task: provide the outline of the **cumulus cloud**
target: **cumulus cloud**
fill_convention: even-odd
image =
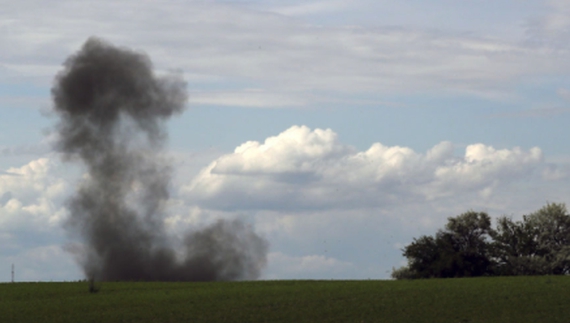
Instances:
[[[44,230],[59,226],[66,213],[63,203],[66,194],[69,190],[69,183],[53,173],[57,164],[48,158],[40,158],[20,167],[13,167],[0,174],[0,231],[21,230]]]
[[[212,209],[233,210],[289,210],[376,207],[416,201],[422,202],[448,196],[477,192],[483,197],[502,185],[536,177],[545,167],[541,150],[537,147],[526,150],[517,147],[510,149],[498,149],[482,144],[474,144],[466,147],[463,155],[455,154],[454,144],[447,142],[439,143],[425,153],[419,153],[407,147],[391,146],[374,143],[368,150],[360,151],[339,141],[336,133],[329,129],[310,129],[305,126],[294,126],[276,136],[267,138],[264,142],[249,141],[236,148],[233,153],[221,156],[201,171],[193,181],[182,188],[182,194],[195,203]]]
[[[208,156],[214,160],[197,174],[191,172],[175,180],[173,197],[168,206],[167,227],[175,236],[181,228],[198,228],[220,218],[243,218],[271,241],[272,250],[264,278],[345,278],[388,277],[390,268],[401,260],[400,251],[394,248],[410,241],[412,237],[431,232],[442,225],[446,217],[456,215],[470,208],[486,210],[493,215],[510,214],[523,214],[548,201],[558,201],[569,193],[559,180],[566,178],[567,169],[560,163],[546,163],[539,148],[523,149],[519,148],[499,149],[483,144],[475,144],[460,148],[449,142],[442,142],[424,152],[417,152],[410,148],[373,143],[368,149],[360,150],[341,142],[337,134],[331,129],[311,129],[305,126],[294,126],[261,142],[253,141],[245,142],[229,154]],[[66,279],[77,276],[76,268],[60,248],[64,241],[61,223],[66,214],[64,201],[73,188],[66,172],[60,173],[61,164],[49,158],[40,158],[18,167],[7,168],[0,175],[0,263],[15,262],[22,276],[28,279]],[[545,190],[539,194],[533,194],[538,184]],[[42,273],[39,268],[47,268],[54,271]]]
[[[13,167],[0,171],[0,264],[16,264],[16,281],[59,280],[70,280],[80,277],[70,257],[60,248],[63,241],[62,221],[67,215],[65,200],[71,189],[69,179],[70,173],[62,174],[60,163],[44,156],[18,167]],[[0,281],[7,281],[11,279],[9,275],[0,275]]]

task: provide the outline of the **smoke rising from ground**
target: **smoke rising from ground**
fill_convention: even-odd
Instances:
[[[80,159],[86,166],[88,173],[70,202],[70,216],[65,228],[81,239],[82,247],[73,251],[88,278],[103,280],[151,280],[174,281],[256,279],[266,262],[267,242],[255,234],[250,227],[239,221],[220,221],[202,230],[190,232],[180,244],[167,236],[163,222],[165,204],[169,197],[170,168],[163,156],[162,145],[166,138],[164,123],[168,118],[183,111],[187,97],[186,83],[178,76],[156,77],[153,72],[150,60],[146,55],[127,49],[115,47],[97,38],[90,38],[79,51],[65,61],[63,70],[56,77],[52,92],[55,108],[60,117],[58,128],[60,138],[57,144],[68,160]]]

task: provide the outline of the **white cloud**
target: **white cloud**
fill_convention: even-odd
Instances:
[[[61,174],[61,164],[47,157],[43,157],[29,162],[22,166],[9,168],[0,173],[0,264],[16,264],[16,281],[63,280],[71,280],[80,278],[77,270],[70,257],[61,248],[64,239],[62,224],[67,215],[65,201],[71,189],[68,177],[73,176],[69,172]],[[12,278],[8,275],[0,275],[0,281],[8,281]]]
[[[20,167],[11,168],[0,174],[0,195],[2,203],[0,207],[0,231],[20,230],[24,229],[30,231],[37,230],[41,231],[56,228],[60,225],[65,217],[66,213],[63,203],[65,196],[69,189],[69,184],[63,179],[52,173],[56,163],[47,158],[40,158]]]
[[[198,174],[192,171],[175,180],[175,188],[181,188],[168,203],[166,223],[168,229],[175,237],[184,229],[194,229],[221,218],[242,218],[270,241],[271,252],[265,278],[388,278],[390,268],[401,260],[400,251],[393,248],[411,241],[412,237],[431,232],[443,225],[446,217],[459,214],[470,208],[487,211],[492,215],[529,213],[547,201],[559,201],[570,193],[560,180],[566,177],[566,169],[561,162],[545,163],[540,149],[498,149],[482,144],[468,145],[460,155],[452,143],[443,142],[423,153],[404,147],[375,144],[363,151],[342,143],[332,129],[310,129],[304,126],[295,126],[262,142],[251,141],[238,146],[233,153],[223,155],[213,154],[214,161]],[[16,262],[28,279],[67,279],[78,276],[76,268],[64,252],[54,247],[65,243],[61,225],[66,213],[63,201],[73,188],[59,170],[60,164],[48,158],[41,158],[0,173],[0,262]],[[177,158],[178,167],[185,167],[180,154]],[[38,268],[51,268],[52,273],[42,273]],[[54,273],[65,269],[65,276]],[[536,187],[542,187],[540,194],[536,193]]]
[[[278,135],[267,139],[262,143],[254,141],[247,142],[236,148],[233,153],[222,156],[203,169],[193,181],[182,188],[182,193],[191,201],[208,208],[231,210],[290,210],[377,207],[404,203],[412,201],[422,202],[444,197],[453,196],[477,192],[487,197],[495,188],[514,182],[533,178],[546,167],[542,160],[542,151],[536,147],[526,151],[516,147],[512,149],[498,149],[482,144],[467,145],[463,156],[456,156],[451,142],[442,142],[423,154],[409,148],[396,146],[391,147],[376,143],[364,152],[338,142],[337,136],[332,130],[310,129],[304,126],[294,126]]]
[[[119,45],[147,51],[160,73],[173,69],[182,69],[191,89],[190,104],[250,107],[290,107],[339,106],[403,104],[393,97],[427,93],[432,97],[471,95],[502,100],[515,98],[521,81],[541,88],[544,80],[570,72],[568,45],[570,8],[565,1],[550,1],[550,10],[527,29],[529,38],[505,39],[503,30],[482,27],[477,16],[467,33],[453,32],[453,28],[427,29],[393,19],[387,26],[384,21],[348,26],[332,21],[347,11],[360,14],[348,1],[275,2],[271,5],[220,1],[67,1],[4,1],[0,15],[0,84],[34,85],[39,91],[32,96],[5,90],[0,97],[0,104],[12,108],[46,105],[47,90],[65,58],[76,51],[90,35],[99,35]],[[332,130],[295,127],[262,142],[248,141],[229,154],[213,153],[196,161],[179,157],[174,189],[184,186],[169,203],[167,226],[175,235],[181,228],[200,226],[217,218],[245,217],[272,242],[269,277],[359,277],[366,257],[389,268],[402,259],[392,246],[441,227],[446,218],[472,208],[495,215],[508,214],[518,215],[534,210],[548,201],[564,202],[570,191],[564,181],[570,173],[568,163],[544,163],[541,149],[500,149],[482,144],[468,145],[462,153],[451,142],[442,142],[425,152],[377,143],[362,151],[343,143]],[[58,163],[48,159],[37,159],[23,166],[0,169],[0,239],[3,253],[17,253],[35,268],[28,278],[57,277],[60,267],[49,267],[45,259],[63,263],[67,255],[56,248],[63,235],[60,225],[65,215],[64,199],[72,188],[64,176],[57,175]],[[9,146],[0,147],[4,165],[10,157],[44,154],[43,146]],[[550,107],[520,111],[517,116],[551,116],[568,112],[563,107]],[[384,5],[401,10],[401,16],[426,16],[420,5]],[[566,85],[556,83],[553,91],[561,100],[570,98]],[[436,6],[430,16],[445,17]],[[40,275],[42,267],[52,270],[51,275]],[[359,8],[368,8],[372,2],[360,1]],[[0,256],[0,264],[14,261]],[[326,239],[327,246],[316,245]],[[322,17],[325,25],[317,25]]]
[[[336,98],[340,102],[351,99],[350,95],[367,93],[377,100],[387,95],[406,93],[426,93],[436,90],[448,95],[471,95],[502,99],[515,97],[517,83],[545,75],[570,71],[569,53],[561,51],[552,56],[551,47],[537,47],[522,40],[510,40],[489,36],[414,29],[408,26],[318,26],[249,6],[224,2],[172,1],[167,2],[113,1],[81,2],[61,0],[46,4],[35,1],[20,1],[4,8],[0,15],[4,32],[0,32],[0,46],[4,49],[0,55],[0,76],[13,82],[34,83],[48,87],[59,65],[91,35],[98,35],[118,44],[147,51],[160,70],[183,69],[191,81],[205,80],[195,84],[199,103],[257,107],[264,106],[297,106],[303,103],[318,103]],[[320,1],[281,9],[294,14],[317,12],[332,6]],[[218,80],[224,89],[210,93],[213,80]],[[334,1],[333,9],[350,6],[344,1]],[[262,92],[251,92],[251,87],[257,88]]]

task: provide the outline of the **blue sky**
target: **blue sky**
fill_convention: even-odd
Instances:
[[[391,268],[404,264],[400,249],[420,234],[432,234],[445,223],[446,218],[471,209],[486,211],[492,216],[528,214],[549,202],[566,202],[569,191],[570,147],[567,142],[570,113],[570,3],[559,1],[280,1],[49,1],[0,1],[0,193],[0,262],[8,266],[0,272],[0,281],[10,280],[10,263],[16,263],[20,280],[72,280],[82,276],[66,249],[73,242],[61,227],[68,213],[65,203],[84,172],[80,165],[65,163],[52,148],[55,138],[50,88],[65,59],[79,49],[89,36],[98,36],[114,44],[147,53],[158,73],[182,73],[190,94],[187,111],[168,122],[169,139],[168,148],[175,174],[171,187],[172,198],[166,223],[173,229],[201,227],[219,218],[244,218],[271,243],[264,278],[388,278]]]

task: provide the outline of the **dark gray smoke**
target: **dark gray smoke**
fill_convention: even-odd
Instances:
[[[169,197],[170,171],[161,148],[166,138],[164,123],[166,119],[183,111],[187,97],[186,85],[180,76],[157,77],[153,72],[150,60],[146,55],[122,48],[115,47],[97,38],[90,38],[79,51],[65,61],[63,70],[56,77],[52,93],[56,112],[60,115],[58,147],[69,161],[79,159],[87,166],[88,175],[83,180],[76,194],[70,201],[70,217],[65,227],[82,240],[83,248],[73,250],[87,278],[107,281],[132,280],[191,281],[253,279],[258,277],[266,262],[267,242],[253,232],[251,228],[239,221],[220,221],[209,227],[188,234],[184,240],[178,243],[166,234],[163,222],[165,205]]]

